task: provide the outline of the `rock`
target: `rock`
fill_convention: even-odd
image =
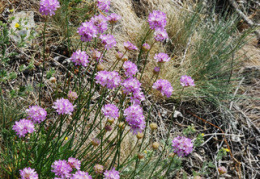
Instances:
[[[22,37],[24,36],[25,47],[26,45],[27,47],[32,45],[32,35],[35,36],[33,29],[35,27],[34,16],[34,12],[32,11],[22,11],[17,13],[16,13],[13,15],[14,19],[10,25],[10,36],[13,41],[17,44],[21,43],[22,41]],[[19,26],[17,29],[17,24],[19,24]]]

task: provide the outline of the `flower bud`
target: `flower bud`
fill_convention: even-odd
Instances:
[[[101,60],[103,56],[104,55],[100,54],[102,53],[96,50],[93,50],[92,53],[92,58],[98,60],[99,61],[103,61]]]
[[[104,64],[103,66],[100,62],[97,66],[97,71],[103,71],[105,67],[104,68]]]
[[[109,123],[112,125],[114,122],[114,118],[108,118],[107,121]]]
[[[148,43],[144,43],[142,46],[142,50],[147,52],[148,51],[150,50],[150,45]]]
[[[128,61],[128,58],[125,54],[122,59],[123,62]]]
[[[141,159],[145,158],[144,157],[144,154],[138,154],[138,158]]]
[[[125,127],[125,123],[124,122],[120,122],[118,125],[119,128],[124,129]]]
[[[121,52],[117,52],[116,55],[115,55],[117,60],[121,60],[124,54]]]
[[[100,174],[102,174],[104,169],[104,167],[102,165],[98,164],[97,163],[94,167],[94,169],[95,173]]]
[[[91,142],[93,146],[98,146],[100,144],[100,140],[96,138],[93,138]]]
[[[136,136],[138,139],[142,139],[144,135],[143,133],[138,132]]]
[[[196,176],[192,179],[203,179],[199,176]]]
[[[158,75],[160,71],[160,67],[156,66],[153,71],[154,74],[157,75]]]
[[[51,83],[56,83],[56,78],[55,77],[51,77],[50,80]]]
[[[111,131],[112,129],[113,128],[109,125],[106,125],[105,128],[106,131]]]
[[[156,150],[158,149],[160,145],[159,144],[158,142],[154,142],[152,145],[153,149]]]
[[[68,95],[68,99],[71,101],[75,101],[78,97],[77,93],[72,91],[69,91]]]
[[[173,158],[175,155],[175,153],[170,153],[169,156],[171,158]]]
[[[156,130],[158,127],[159,126],[155,123],[151,123],[150,126],[151,130]]]
[[[227,173],[227,169],[225,167],[221,166],[217,168],[219,169],[218,170],[220,174],[221,175]]]

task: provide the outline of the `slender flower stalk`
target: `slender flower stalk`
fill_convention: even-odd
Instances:
[[[46,54],[45,55],[46,45],[46,41],[45,36],[47,24],[47,17],[49,16],[46,16],[45,19],[45,21],[43,33],[43,61],[42,65],[43,63],[41,78],[39,89],[39,104],[41,104],[42,92],[43,78],[45,66]]]

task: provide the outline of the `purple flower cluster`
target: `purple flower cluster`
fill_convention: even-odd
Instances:
[[[82,23],[80,27],[79,27],[77,32],[78,32],[81,37],[81,41],[88,42],[86,41],[90,41],[94,38],[97,37],[98,32],[97,27],[92,23],[94,22],[85,22],[83,23]]]
[[[27,119],[20,119],[20,121],[16,121],[14,125],[13,124],[13,129],[19,137],[23,137],[28,133],[32,133],[36,130],[35,129],[34,123],[40,123],[46,119],[47,114],[46,110],[40,107],[41,106],[34,105],[36,106],[31,106],[27,109],[26,110],[27,115]]]
[[[60,114],[67,114],[71,115],[74,109],[74,107],[72,103],[67,99],[61,98],[62,99],[57,99],[54,103],[54,104],[53,108],[56,109],[57,113]]]
[[[59,176],[54,178],[56,179],[63,179],[67,178],[76,179],[92,179],[92,177],[87,173],[89,172],[80,171],[81,162],[78,159],[70,157],[68,160],[68,162],[65,160],[58,160],[53,163],[51,167],[52,167],[52,169],[51,171],[55,173],[55,176]],[[78,170],[73,174],[71,173],[73,170],[74,169]],[[61,178],[58,178],[59,177]]]
[[[130,99],[131,99],[132,104],[135,104],[140,105],[142,100],[143,102],[145,99],[145,97],[142,91],[141,90],[141,84],[138,79],[131,77],[126,79],[125,79],[122,84],[123,88],[123,92],[126,94],[128,94],[132,93],[132,95]]]
[[[124,47],[125,49],[130,51],[133,50],[138,50],[138,48],[130,42],[128,41],[126,42],[124,42]]]
[[[108,34],[106,35],[107,34],[102,35],[104,34],[100,35],[100,37],[102,44],[104,44],[106,49],[108,50],[115,46],[116,45],[116,41],[113,35]]]
[[[29,109],[26,109],[26,112],[28,116],[27,118],[32,120],[35,123],[40,123],[46,119],[47,114],[46,110],[40,107],[41,106],[34,105],[36,106],[30,106]]]
[[[154,59],[155,59],[157,63],[162,63],[170,61],[170,57],[165,53],[157,53],[159,54],[155,54]]]
[[[131,129],[134,134],[137,134],[137,132],[142,132],[144,130],[145,126],[145,118],[143,114],[143,111],[140,105],[134,105],[130,106],[124,110],[124,115],[126,119],[126,122],[130,125]]]
[[[87,63],[89,63],[88,59],[89,57],[86,53],[85,51],[77,50],[77,51],[73,53],[71,57],[71,61],[76,65],[81,65],[85,67],[87,66]]]
[[[173,89],[170,82],[166,80],[160,79],[158,80],[153,84],[152,88],[160,91],[163,96],[165,95],[165,96],[169,98],[171,95],[173,91]]]
[[[19,120],[21,121],[16,121],[14,125],[13,124],[13,129],[19,137],[23,137],[28,133],[33,133],[35,130],[33,122],[31,120],[23,119]]]
[[[63,178],[69,178],[73,169],[72,168],[67,162],[66,160],[57,160],[59,161],[55,161],[52,165],[52,167],[51,165],[52,169],[51,171],[55,173],[55,175]]]
[[[122,84],[124,93],[129,94],[129,93],[133,93],[140,90],[141,84],[138,79],[131,77],[126,79],[125,79]]]
[[[188,155],[192,152],[193,148],[193,144],[191,140],[191,139],[181,136],[177,136],[179,137],[174,138],[172,142],[172,146],[175,154],[176,153],[179,157],[183,157]]]
[[[166,14],[160,11],[156,11],[157,10],[153,11],[153,12],[149,14],[148,21],[149,24],[151,29],[162,28],[162,29],[165,28],[167,21],[167,19]]]
[[[145,97],[142,91],[141,92],[141,87],[140,89],[134,92],[133,91],[133,96],[131,97],[131,101],[133,104],[140,105],[142,100],[143,102],[145,99]]]
[[[38,179],[38,175],[36,171],[34,170],[36,169],[32,169],[29,167],[27,168],[25,168],[21,170],[19,170],[21,177],[21,179]]]
[[[120,179],[120,177],[119,172],[114,169],[116,168],[111,169],[113,170],[106,170],[104,173],[104,179]]]
[[[107,18],[107,20],[108,20],[110,24],[114,24],[121,19],[121,16],[117,15],[119,14],[114,13],[110,14]]]
[[[110,118],[118,118],[119,116],[119,109],[113,104],[107,104],[102,107],[102,111],[105,117]]]
[[[89,172],[78,171],[76,172],[74,172],[76,173],[72,175],[71,179],[92,179],[92,177],[87,173]]]
[[[167,23],[167,19],[166,14],[160,11],[153,11],[153,12],[149,14],[148,21],[150,28],[155,30],[154,35],[155,40],[161,42],[167,39],[168,37],[168,35],[165,29],[165,27]]]
[[[168,34],[165,29],[157,28],[159,29],[156,29],[154,33],[154,37],[156,41],[162,42],[167,39],[168,39]]]
[[[55,11],[60,7],[60,4],[58,0],[41,0],[40,3],[40,8],[39,10],[42,15],[51,15],[49,16],[55,15]]]
[[[123,67],[125,70],[125,75],[129,77],[131,77],[137,73],[138,72],[138,68],[137,68],[136,64],[130,61],[126,61],[125,63],[124,61]]]
[[[97,5],[99,9],[104,11],[107,12],[109,11],[110,7],[110,1],[108,0],[97,0]]]
[[[183,75],[180,79],[180,82],[183,87],[194,86],[195,86],[194,81],[190,76]]]
[[[92,23],[96,26],[98,33],[103,33],[107,30],[108,26],[106,17],[101,14],[96,16],[95,16],[90,19],[91,24]]]
[[[97,84],[99,84],[104,87],[106,86],[107,88],[111,89],[116,88],[120,85],[121,81],[121,78],[119,74],[117,74],[119,73],[115,71],[109,72],[111,71],[99,71],[96,76],[95,79]]]
[[[76,168],[74,169],[80,170],[81,163],[78,159],[71,157],[69,158],[68,159],[68,163],[71,167],[72,168]]]

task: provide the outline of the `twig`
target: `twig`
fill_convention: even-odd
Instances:
[[[247,24],[250,24],[248,25],[252,27],[255,26],[260,26],[260,24],[256,24],[245,15],[239,8],[237,3],[233,0],[229,0],[230,4],[234,7],[236,11],[243,19]],[[254,32],[256,35],[258,40],[260,40],[260,32],[257,30],[254,31]]]
[[[239,107],[235,105],[234,108],[235,106],[236,110],[240,112],[247,121],[248,122],[254,127],[259,134],[260,134],[260,130],[258,128],[250,119],[240,108],[239,110]]]
[[[239,83],[235,91],[233,96],[233,100],[234,100],[234,98],[236,95],[238,91],[238,90],[240,87],[245,78],[243,77],[241,81]],[[230,105],[229,110],[231,110],[234,102],[235,101],[231,101]]]

